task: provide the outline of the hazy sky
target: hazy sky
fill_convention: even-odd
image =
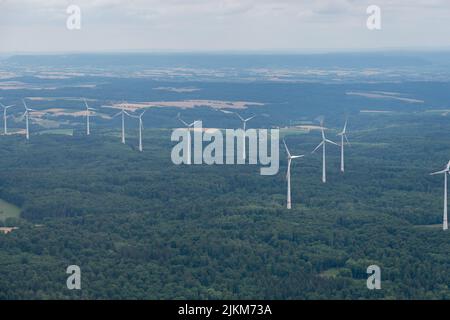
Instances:
[[[45,52],[66,51],[180,50],[185,51],[224,50],[280,50],[397,48],[409,47],[418,48],[450,48],[450,0],[233,0],[17,0],[0,0],[0,52],[35,51]],[[366,28],[367,6],[374,4],[382,9],[382,30],[370,31]],[[70,31],[66,28],[67,8],[71,3],[81,7],[81,30]]]

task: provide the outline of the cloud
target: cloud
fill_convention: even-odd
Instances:
[[[100,50],[141,49],[216,50],[233,49],[246,50],[250,49],[317,48],[364,48],[378,46],[448,46],[450,25],[447,21],[450,14],[450,1],[444,0],[247,0],[0,0],[0,11],[2,15],[0,22],[0,51],[17,50]],[[382,8],[383,29],[376,33],[369,33],[365,27],[366,7],[374,3]],[[66,9],[70,4],[79,5],[82,11],[82,30],[77,33],[70,33],[65,29]]]

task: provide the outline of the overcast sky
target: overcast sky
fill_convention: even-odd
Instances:
[[[165,50],[191,51],[254,50],[292,50],[303,51],[319,49],[331,50],[342,49],[348,50],[378,48],[450,48],[450,0],[233,0],[18,0],[0,0],[0,52],[110,51]],[[366,8],[372,4],[381,7],[382,31],[369,31],[366,26]],[[71,3],[81,7],[81,30],[70,31],[66,28],[67,8]]]

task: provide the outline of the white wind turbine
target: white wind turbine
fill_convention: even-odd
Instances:
[[[26,139],[29,140],[29,115],[31,111],[36,111],[36,110],[29,108],[28,108],[26,103],[24,99],[22,99],[23,105],[24,103],[25,111],[22,116],[22,118],[25,117],[26,123]]]
[[[291,209],[291,192],[290,173],[292,159],[301,158],[305,156],[303,155],[291,155],[291,154],[288,148],[284,139],[283,140],[284,146],[286,150],[288,162],[287,172],[286,176],[287,182],[287,209]]]
[[[122,108],[121,111],[114,115],[113,118],[118,117],[116,116],[121,115],[122,126],[121,141],[124,145],[125,143],[125,115],[131,116],[130,114],[125,111],[125,106],[126,105],[122,104]]]
[[[326,183],[326,143],[334,144],[335,145],[339,146],[338,144],[326,138],[325,135],[324,130],[323,123],[321,120],[321,126],[322,142],[311,152],[313,153],[322,146],[323,150],[322,151],[323,155],[322,164],[322,182],[325,183]]]
[[[348,138],[346,134],[347,124],[348,121],[346,119],[345,124],[343,130],[339,133],[336,135],[341,136],[341,172],[344,172],[344,146],[345,142],[348,144],[350,145]],[[345,138],[345,141],[344,140]]]
[[[443,223],[443,230],[447,230],[448,229],[448,225],[447,206],[447,176],[450,170],[450,160],[447,164],[445,169],[437,172],[431,173],[431,175],[444,174],[444,204]]]
[[[243,158],[245,161],[246,157],[246,124],[249,120],[253,119],[256,115],[254,115],[251,117],[245,119],[242,117],[236,112],[235,113],[239,118],[242,121],[243,125]]]
[[[181,119],[180,114],[179,112],[177,115],[178,120],[185,125],[188,131],[188,135],[187,146],[188,144],[187,153],[187,164],[191,164],[191,141],[190,128],[191,128],[199,121],[197,120],[196,120],[190,124],[186,123],[185,121]]]
[[[86,108],[86,134],[89,135],[90,135],[90,117],[91,111],[95,111],[96,109],[89,107],[87,103],[86,99],[84,99],[84,103]]]
[[[143,151],[142,136],[142,131],[144,128],[142,118],[146,111],[145,109],[139,116],[131,116],[134,118],[139,119],[139,151],[141,152]]]
[[[144,129],[143,124],[142,117],[146,111],[145,109],[138,117],[139,117],[139,151],[141,152],[143,151],[142,136],[142,130]]]
[[[3,108],[3,112],[4,128],[4,133],[6,136],[8,132],[7,129],[7,109],[12,108],[10,107],[14,107],[14,105],[12,105],[6,106],[1,103],[0,104]]]

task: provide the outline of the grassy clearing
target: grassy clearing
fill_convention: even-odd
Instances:
[[[0,221],[4,221],[8,218],[17,218],[20,216],[20,212],[21,212],[20,208],[1,199],[0,200]]]
[[[348,277],[351,278],[351,270],[344,268],[333,268],[325,270],[321,273],[320,274],[321,277],[328,278]]]
[[[48,130],[40,131],[39,134],[51,134],[64,135],[73,136],[74,129],[50,129]]]

